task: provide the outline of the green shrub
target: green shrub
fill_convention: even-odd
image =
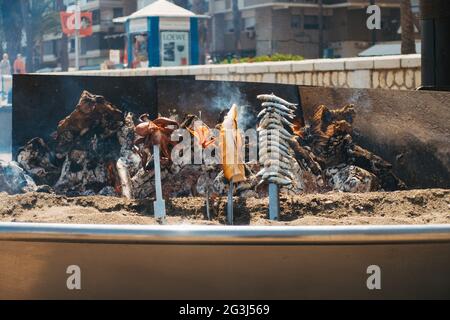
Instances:
[[[240,58],[240,59],[235,58],[231,59],[230,63],[232,64],[239,63],[244,63],[263,62],[284,61],[295,61],[304,60],[304,57],[299,55],[285,54],[276,53],[272,55],[265,55],[253,57]],[[229,64],[228,59],[226,59],[221,62],[221,64]]]

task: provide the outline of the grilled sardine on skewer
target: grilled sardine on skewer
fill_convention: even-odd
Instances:
[[[260,150],[262,150],[270,148],[274,148],[283,152],[286,154],[290,154],[290,149],[287,147],[279,143],[277,144],[265,143],[261,143],[260,146]]]
[[[278,110],[284,113],[290,114],[290,113],[294,112],[294,110],[281,104],[272,102],[266,102],[262,103],[262,105],[263,108],[268,108],[270,107]]]
[[[265,94],[260,94],[262,95],[258,95],[257,98],[258,100],[270,102],[274,102],[285,105],[286,106],[291,106],[295,107],[298,105],[287,101],[272,94],[271,95]]]
[[[278,114],[282,116],[291,120],[292,120],[296,117],[291,113],[286,113],[272,107],[270,107],[262,110],[257,116],[258,119],[260,119],[266,115],[269,114]]]
[[[297,109],[297,105],[289,102],[272,94],[273,95],[260,95],[256,98],[263,101],[261,105],[263,109],[258,115],[259,125],[257,129],[258,133],[259,149],[259,160],[264,166],[257,174],[262,180],[258,186],[265,182],[286,186],[292,184],[295,177],[291,170],[292,161],[296,160],[292,158],[293,151],[291,146],[291,142],[294,138],[294,126],[292,122],[295,118],[295,113]]]

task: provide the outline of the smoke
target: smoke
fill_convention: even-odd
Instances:
[[[370,99],[366,96],[367,92],[362,91],[364,90],[354,89],[352,94],[348,99],[348,103],[353,105],[358,106],[359,110],[363,112],[371,112],[373,107],[371,101],[373,99]]]
[[[207,105],[214,110],[217,110],[219,114],[219,112],[230,108],[234,104],[238,105],[238,127],[242,130],[246,130],[254,124],[256,119],[252,111],[253,109],[249,102],[244,95],[236,85],[231,82],[223,82],[217,91],[215,96],[209,101]]]

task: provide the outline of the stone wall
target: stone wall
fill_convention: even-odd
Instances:
[[[354,88],[375,88],[399,90],[411,90],[421,86],[421,58],[419,54],[413,55],[403,55],[361,58],[323,59],[284,62],[252,63],[216,65],[207,65],[180,67],[164,67],[137,69],[94,71],[77,72],[76,74],[91,75],[130,76],[168,75],[172,76],[179,75],[193,75],[200,80],[237,81],[261,82],[331,87]]]

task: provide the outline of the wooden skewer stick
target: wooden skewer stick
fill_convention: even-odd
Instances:
[[[166,217],[166,213],[165,202],[162,195],[161,177],[160,160],[160,146],[158,145],[154,145],[153,147],[154,153],[153,155],[154,161],[155,185],[156,189],[156,201],[154,201],[154,212],[155,218],[164,218]]]

